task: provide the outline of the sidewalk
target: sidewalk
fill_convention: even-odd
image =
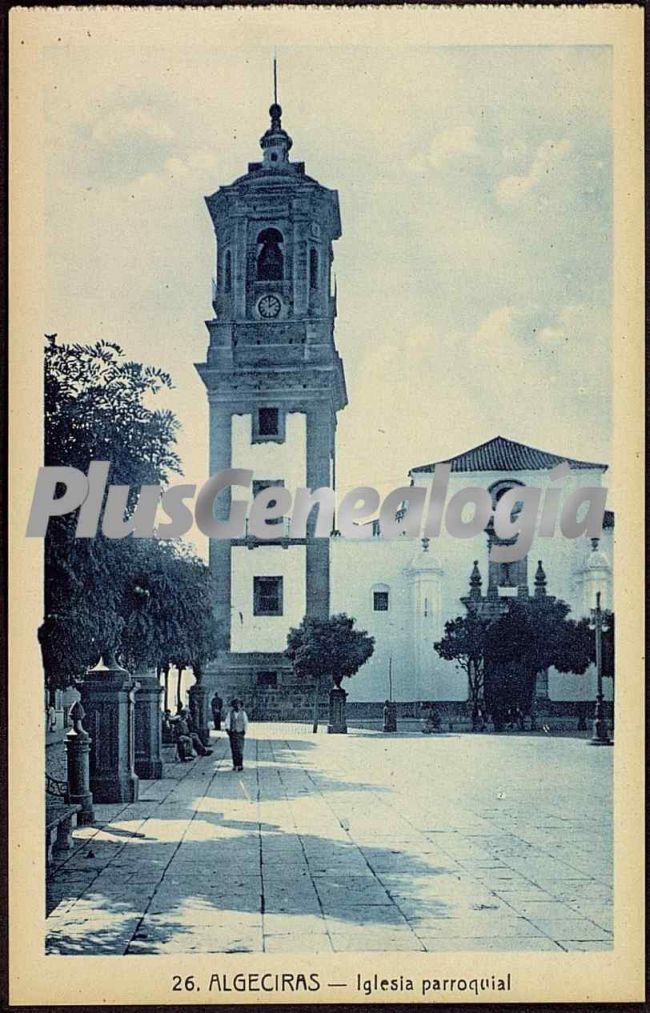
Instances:
[[[611,842],[611,750],[593,749],[580,740],[466,735],[385,735],[369,731],[352,731],[346,736],[313,735],[297,726],[256,724],[247,739],[245,772],[233,774],[224,737],[216,739],[214,755],[186,764],[168,763],[163,781],[141,783],[140,801],[132,805],[96,806],[97,825],[75,831],[75,850],[54,868],[49,885],[48,952],[90,954],[197,952],[445,951],[600,950],[612,947]]]

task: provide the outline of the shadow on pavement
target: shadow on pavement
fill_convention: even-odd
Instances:
[[[391,881],[435,883],[436,875],[453,878],[452,869],[436,868],[398,848],[357,846],[333,817],[330,835],[282,829],[293,824],[281,815],[294,799],[305,795],[383,790],[352,779],[336,780],[300,763],[291,752],[310,749],[306,742],[259,739],[249,744],[259,752],[272,745],[272,754],[239,776],[219,766],[215,771],[211,758],[200,762],[184,777],[169,781],[169,792],[153,806],[146,800],[124,808],[111,822],[105,822],[50,874],[48,885],[47,953],[88,954],[155,953],[170,947],[177,952],[252,952],[261,950],[262,916],[277,920],[289,932],[324,931],[323,914],[355,926],[405,924],[391,893]],[[260,789],[264,804],[279,805],[279,823],[242,818],[226,810],[256,805]],[[431,896],[409,898],[410,912],[429,917],[444,916],[448,908],[442,899]],[[204,777],[208,770],[211,780],[207,793]]]

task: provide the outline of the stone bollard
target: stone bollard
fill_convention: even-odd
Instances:
[[[201,681],[192,685],[188,690],[189,706],[190,712],[195,729],[204,745],[209,745],[210,739],[209,716],[209,690]]]
[[[77,813],[77,825],[88,825],[94,822],[93,798],[90,788],[90,754],[91,738],[83,727],[82,723],[85,713],[80,702],[76,702],[71,709],[70,718],[72,722],[72,727],[66,735],[65,745],[67,757],[67,800],[69,804],[81,806],[81,810]]]
[[[396,707],[396,703],[393,701],[386,701],[383,712],[383,732],[396,732],[397,728]]]
[[[134,769],[135,750],[134,733],[134,696],[137,684],[128,672],[119,665],[111,654],[105,663],[103,656],[95,667],[88,670],[81,687],[81,696],[86,716],[86,722],[92,737],[90,755],[90,786],[95,804],[100,803],[133,802],[137,800],[139,781]]]
[[[329,695],[329,716],[328,733],[333,734],[343,734],[347,733],[346,715],[346,703],[347,693],[339,685],[330,690]]]
[[[138,686],[135,696],[135,756],[134,769],[138,777],[144,779],[161,779],[163,775],[163,763],[161,755],[162,733],[162,716],[160,706],[160,700],[163,690],[154,671],[144,669],[136,674]]]

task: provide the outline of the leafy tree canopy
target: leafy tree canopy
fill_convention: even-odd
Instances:
[[[470,611],[465,615],[446,622],[443,638],[434,644],[434,649],[443,659],[453,661],[468,675],[468,695],[472,705],[472,721],[476,722],[479,699],[483,696],[485,673],[485,653],[489,622]]]
[[[550,667],[555,667],[558,671],[584,674],[592,659],[591,650],[593,635],[586,620],[577,621],[569,619],[570,607],[566,602],[550,597],[523,599],[510,599],[506,612],[489,625],[486,642],[486,655],[492,664],[506,664],[517,662],[521,668],[533,675]]]
[[[478,668],[482,668],[485,652],[486,639],[489,621],[479,618],[475,613],[471,612],[465,615],[446,622],[444,635],[442,639],[434,644],[434,648],[439,655],[446,660],[454,661],[469,673]]]
[[[172,411],[150,407],[153,397],[173,385],[170,375],[156,367],[126,360],[120,345],[101,340],[93,345],[47,343],[45,351],[45,464],[50,465],[68,465],[85,471],[92,460],[111,461],[110,482],[135,486],[165,481],[171,472],[180,472],[180,461],[173,448],[179,424]]]
[[[445,636],[433,646],[441,657],[457,662],[468,674],[470,700],[475,704],[483,691],[488,710],[495,711],[518,707],[525,713],[530,709],[537,674],[553,666],[558,672],[583,674],[594,659],[594,634],[587,619],[574,620],[569,618],[570,608],[566,602],[547,596],[538,598],[509,599],[506,611],[491,621],[481,619],[472,611],[445,624]]]
[[[202,665],[217,652],[219,636],[212,613],[213,589],[208,567],[181,545],[147,539],[107,539],[99,532],[94,539],[74,539],[75,515],[51,519],[45,544],[45,618],[39,634],[48,684],[64,685],[81,676],[105,648],[119,649],[128,665],[181,665],[199,672]],[[157,368],[126,361],[119,345],[103,342],[92,345],[58,345],[52,342],[45,349],[45,463],[74,466],[85,472],[91,460],[111,461],[109,482],[138,488],[141,484],[162,484],[181,467],[174,447],[178,423],[173,413],[150,406],[156,395],[173,385],[170,376]]]
[[[365,631],[354,629],[355,619],[341,613],[322,619],[305,616],[300,625],[290,630],[287,639],[286,656],[291,660],[295,674],[299,679],[317,683],[326,680],[353,676],[374,653],[374,638]]]
[[[220,644],[220,630],[213,613],[214,583],[208,567],[185,547],[147,539],[132,543],[133,553],[128,571],[121,587],[121,612],[125,619],[121,642],[127,664],[134,668],[142,666],[192,668],[200,678],[202,666],[217,654]]]

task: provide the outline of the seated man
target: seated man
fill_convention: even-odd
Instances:
[[[193,720],[190,712],[187,708],[183,708],[180,715],[181,719],[185,724],[194,749],[199,756],[212,755],[213,750],[205,746],[194,726]]]
[[[181,713],[169,719],[169,723],[173,731],[174,740],[176,745],[177,758],[181,761],[190,761],[195,756],[187,722],[186,722]]]

